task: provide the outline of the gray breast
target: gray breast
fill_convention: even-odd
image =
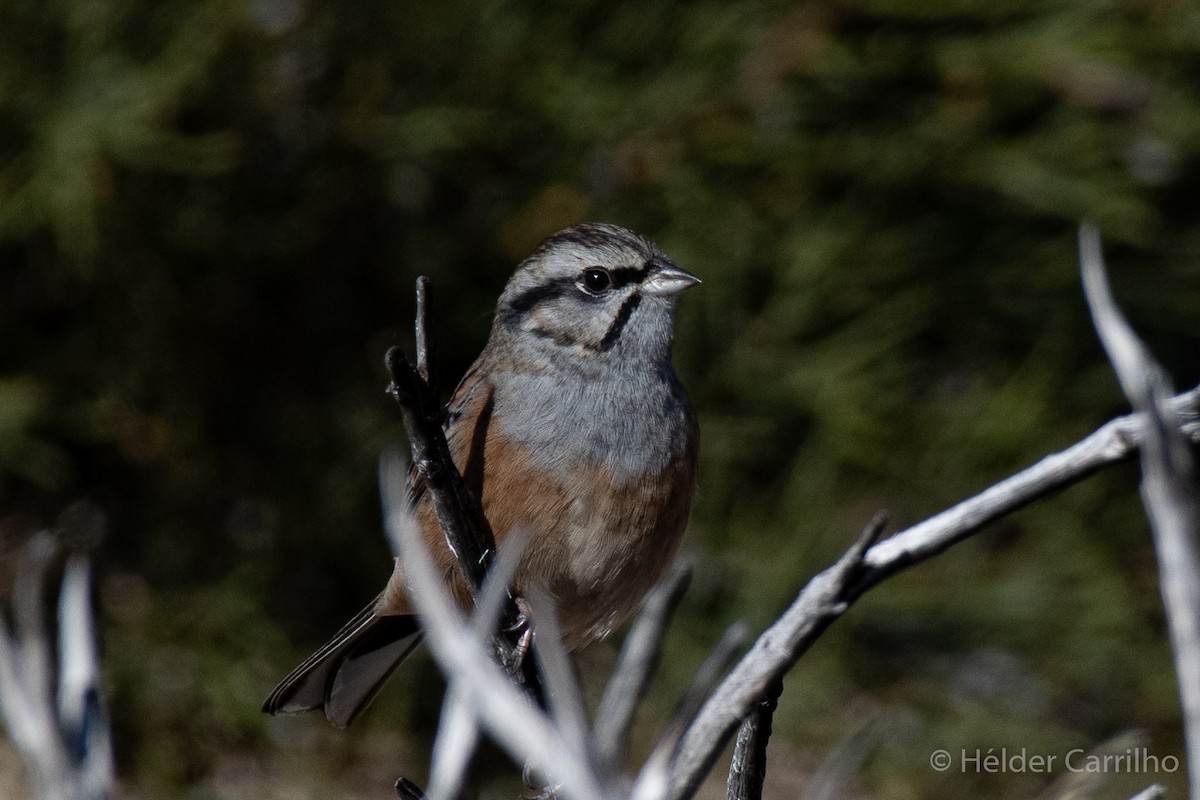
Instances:
[[[509,373],[496,382],[494,420],[510,438],[527,447],[535,466],[557,473],[571,466],[605,466],[619,485],[631,484],[661,470],[687,450],[689,404],[683,389],[668,364],[667,369],[634,375],[624,374],[613,379],[563,380],[551,373]]]

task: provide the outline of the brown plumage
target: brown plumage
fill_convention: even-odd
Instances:
[[[699,434],[695,414],[670,364],[674,296],[699,280],[672,264],[651,241],[616,226],[594,224],[568,229],[552,237],[518,268],[501,298],[489,343],[460,383],[448,407],[446,430],[451,452],[469,487],[479,496],[499,548],[513,531],[525,531],[530,539],[515,578],[516,590],[537,584],[554,599],[567,646],[574,650],[605,635],[628,617],[673,558],[686,524],[695,487]],[[382,594],[280,683],[263,706],[271,714],[322,709],[334,724],[346,725],[363,710],[399,663],[419,644],[421,633],[408,599],[403,564],[398,562]],[[419,484],[412,487],[414,513],[428,546],[459,598],[470,603],[429,500]]]

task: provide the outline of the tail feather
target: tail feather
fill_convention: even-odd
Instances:
[[[340,727],[348,725],[369,705],[392,672],[420,643],[422,635],[416,616],[382,616],[375,614],[373,602],[349,622],[328,642],[285,677],[263,703],[263,711],[270,714],[289,714],[322,709],[329,721]]]

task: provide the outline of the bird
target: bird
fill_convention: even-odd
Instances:
[[[586,222],[549,235],[516,269],[498,299],[488,342],[458,385],[445,409],[444,428],[453,461],[482,507],[499,551],[511,533],[527,538],[513,581],[515,592],[534,585],[554,601],[565,646],[573,651],[606,636],[628,618],[676,555],[688,521],[697,483],[700,432],[695,409],[673,367],[674,314],[678,295],[701,280],[671,261],[653,241],[622,226]],[[262,705],[267,714],[321,711],[335,726],[346,727],[367,707],[399,664],[419,645],[423,633],[408,597],[404,563],[399,558],[381,593],[323,646],[285,677]],[[470,597],[419,477],[411,479],[409,505],[427,547],[455,595],[468,603]]]

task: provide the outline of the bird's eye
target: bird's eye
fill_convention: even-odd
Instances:
[[[610,273],[606,270],[602,268],[589,268],[583,272],[582,279],[582,285],[585,290],[593,294],[599,294],[605,291],[611,287],[613,282]]]

